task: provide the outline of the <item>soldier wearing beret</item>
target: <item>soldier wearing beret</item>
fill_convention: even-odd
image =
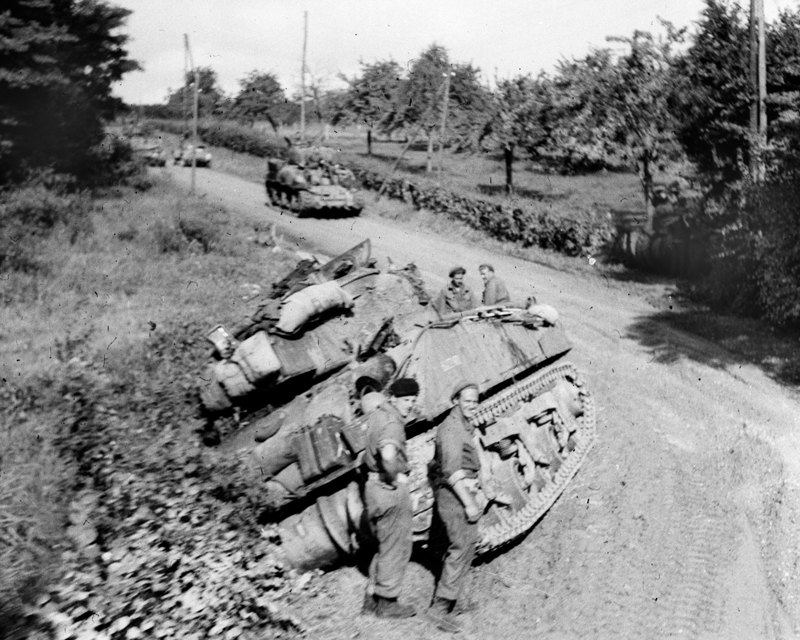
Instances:
[[[390,398],[369,413],[364,462],[368,473],[364,497],[371,529],[378,543],[378,548],[369,567],[369,579],[362,612],[384,618],[407,618],[416,614],[411,606],[399,604],[398,599],[405,570],[410,560],[412,549],[412,505],[407,483],[409,468],[406,453],[405,420],[411,412],[420,387],[413,378],[399,378],[389,388]]]
[[[475,556],[478,534],[477,524],[486,505],[486,499],[478,484],[480,461],[473,439],[474,428],[469,421],[477,413],[479,392],[476,383],[461,381],[455,385],[452,396],[454,405],[446,419],[441,423],[436,434],[434,459],[431,468],[431,479],[434,489],[436,510],[447,534],[448,544],[441,572],[428,615],[441,630],[452,632],[459,631],[452,616],[460,610],[469,610],[475,606],[462,595],[463,585]]]
[[[473,292],[464,282],[464,278],[466,271],[465,267],[457,266],[450,270],[449,274],[450,282],[441,291],[433,303],[434,307],[441,316],[453,313],[457,313],[475,308],[476,304]]]

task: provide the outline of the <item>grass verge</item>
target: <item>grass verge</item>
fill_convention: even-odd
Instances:
[[[41,239],[37,252],[40,269],[4,273],[0,318],[0,416],[0,626],[8,636],[123,638],[152,637],[275,637],[295,634],[300,624],[284,609],[293,579],[275,554],[275,530],[259,528],[252,519],[254,499],[238,462],[195,444],[202,422],[196,417],[195,376],[209,355],[201,335],[217,322],[233,324],[248,311],[247,301],[258,285],[266,285],[294,265],[291,257],[271,252],[251,240],[252,229],[238,225],[228,212],[199,198],[185,198],[163,176],[146,195],[127,190],[92,203],[84,230],[71,241],[59,231]]]

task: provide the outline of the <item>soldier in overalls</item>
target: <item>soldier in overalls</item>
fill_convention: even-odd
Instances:
[[[365,503],[372,532],[378,543],[378,549],[369,566],[369,579],[362,612],[384,618],[406,618],[415,615],[414,608],[398,603],[404,573],[412,554],[412,505],[407,483],[409,468],[406,453],[405,420],[411,413],[419,388],[415,380],[401,377],[389,387],[390,399],[372,411],[368,416],[367,440],[364,461],[368,474],[365,490]]]
[[[477,384],[461,381],[454,387],[452,398],[454,405],[448,416],[440,425],[436,434],[434,459],[431,465],[431,479],[434,490],[436,511],[446,531],[448,543],[441,572],[429,612],[429,616],[440,630],[456,633],[459,629],[453,618],[453,614],[475,608],[462,594],[463,586],[473,561],[479,536],[477,524],[486,506],[486,499],[478,484],[480,462],[473,438],[474,428],[469,421],[477,412],[479,394]]]

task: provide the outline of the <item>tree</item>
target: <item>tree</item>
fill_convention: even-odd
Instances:
[[[672,47],[682,41],[684,31],[675,29],[671,24],[661,21],[666,30],[666,36],[656,39],[649,32],[635,31],[632,37],[617,37],[609,39],[628,45],[629,51],[618,59],[609,78],[606,125],[613,138],[620,146],[620,154],[629,166],[636,167],[642,186],[646,209],[646,230],[652,231],[654,208],[652,200],[654,170],[662,160],[672,160],[678,158],[678,149],[674,133],[676,124],[670,107],[673,54]]]
[[[139,68],[139,64],[129,58],[125,47],[128,37],[120,32],[130,11],[109,5],[99,0],[11,0],[5,3],[0,20],[0,176],[4,181],[18,175],[29,167],[52,166],[57,170],[77,173],[88,171],[93,157],[92,150],[103,137],[102,120],[113,116],[122,103],[111,95],[111,85],[128,72]]]
[[[507,194],[513,193],[513,165],[515,158],[515,152],[519,147],[533,152],[545,140],[545,131],[541,124],[540,118],[542,106],[541,83],[527,75],[497,81],[488,119],[484,127],[482,139],[485,144],[502,150],[505,164],[506,181],[505,189]]]
[[[451,65],[450,84],[448,92],[448,116],[445,134],[448,139],[441,141],[456,150],[467,150],[474,151],[481,148],[481,144],[490,114],[492,102],[492,93],[480,80],[480,69],[469,64],[455,63]]]
[[[277,135],[278,129],[277,111],[286,101],[285,93],[274,73],[261,73],[254,70],[240,81],[241,90],[234,100],[231,110],[232,116],[250,121],[252,125],[256,119],[267,120]]]
[[[341,76],[349,85],[342,102],[333,115],[333,124],[365,123],[367,127],[367,153],[372,155],[372,135],[375,130],[386,133],[390,132],[395,121],[399,94],[402,82],[402,69],[393,59],[369,64],[361,62],[361,75],[349,79]]]
[[[675,89],[672,96],[672,109],[677,121],[676,134],[686,154],[713,188],[713,192],[719,194],[726,184],[730,184],[741,179],[745,168],[749,165],[749,119],[751,92],[749,81],[749,33],[739,5],[714,0],[706,0],[706,5],[689,49],[675,64],[672,85]]]
[[[209,67],[197,67],[198,83],[198,117],[208,117],[221,114],[227,110],[228,105],[225,97],[218,84],[216,71]],[[171,111],[186,119],[191,118],[194,95],[194,84],[195,74],[192,70],[186,73],[184,86],[168,95],[167,103]]]
[[[610,118],[608,95],[614,72],[614,64],[611,52],[607,49],[599,49],[591,52],[579,60],[561,61],[553,78],[541,81],[542,105],[540,119],[546,135],[540,154],[563,172],[588,171],[609,168],[619,168],[624,164],[619,155],[619,149],[609,128]]]
[[[418,126],[426,133],[428,141],[426,164],[426,172],[432,171],[432,161],[434,132],[440,124],[442,101],[440,93],[443,87],[445,75],[451,72],[448,55],[445,48],[434,43],[413,62],[406,82],[402,86],[397,113],[392,121],[395,127],[414,125]]]

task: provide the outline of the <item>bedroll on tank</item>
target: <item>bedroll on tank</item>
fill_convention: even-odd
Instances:
[[[293,334],[301,328],[312,318],[330,309],[337,308],[352,308],[354,299],[335,281],[331,281],[320,284],[312,285],[289,296],[284,302],[276,328],[280,331],[287,334]]]

